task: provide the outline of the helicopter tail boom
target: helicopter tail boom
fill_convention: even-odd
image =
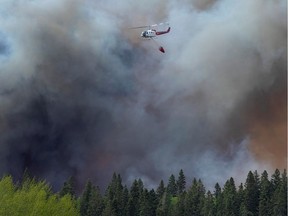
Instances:
[[[168,31],[156,31],[156,35],[160,35],[165,34],[170,32],[170,27],[166,30]]]

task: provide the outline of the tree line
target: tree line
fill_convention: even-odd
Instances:
[[[101,193],[99,187],[95,186],[92,182],[88,180],[81,194],[77,196],[75,192],[74,181],[72,177],[67,180],[59,192],[52,192],[51,188],[47,182],[36,180],[25,173],[21,182],[13,182],[12,176],[4,176],[0,181],[0,215],[6,215],[53,216],[129,216],[287,216],[287,174],[285,169],[282,174],[277,168],[270,178],[265,170],[260,176],[257,171],[250,171],[247,176],[245,183],[241,183],[237,188],[232,177],[226,181],[222,188],[217,182],[213,191],[206,190],[203,182],[199,179],[194,178],[189,187],[186,186],[186,178],[182,169],[176,178],[172,173],[166,185],[162,179],[156,189],[147,189],[144,185],[142,179],[135,179],[129,188],[123,184],[120,174],[114,173],[111,180],[104,193]]]

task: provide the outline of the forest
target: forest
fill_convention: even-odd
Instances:
[[[10,175],[3,176],[0,181],[0,216],[8,216],[21,215],[38,216],[104,216],[219,216],[287,216],[287,176],[286,169],[282,172],[277,168],[270,178],[265,170],[261,175],[256,171],[249,171],[245,182],[236,187],[233,177],[229,178],[222,187],[217,183],[212,191],[206,189],[201,179],[194,178],[190,184],[186,182],[186,178],[182,169],[177,176],[172,174],[166,184],[161,180],[158,187],[154,189],[147,189],[141,179],[135,179],[130,187],[123,184],[120,174],[114,173],[105,191],[101,192],[99,187],[95,186],[90,180],[87,181],[86,186],[82,189],[82,193],[76,194],[74,179],[71,176],[64,184],[60,191],[54,192],[49,184],[44,180],[38,180],[29,176],[28,172],[24,172],[22,179],[17,181]]]

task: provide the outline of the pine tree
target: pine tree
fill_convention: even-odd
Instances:
[[[149,200],[149,193],[147,189],[144,189],[141,195],[140,200],[140,206],[139,204],[140,210],[139,208],[140,212],[139,215],[142,216],[150,216],[151,212]]]
[[[283,216],[287,215],[287,174],[285,169],[281,177],[280,170],[276,169],[271,179],[273,191],[272,200],[272,215]]]
[[[168,192],[167,194],[167,189],[166,189],[162,197],[159,201],[157,208],[156,213],[157,216],[168,216],[169,212],[170,205],[171,201],[171,196]]]
[[[111,183],[108,186],[105,195],[105,204],[104,215],[113,215],[117,216],[119,215],[123,215],[123,212],[126,210],[124,205],[123,198],[123,190],[122,179],[120,175],[115,173],[114,173],[112,177]]]
[[[237,196],[237,209],[238,207],[240,213],[241,209],[241,205],[245,205],[244,206],[246,205],[245,200],[245,193],[243,183],[241,183],[238,189]]]
[[[156,191],[157,197],[159,201],[160,201],[163,196],[165,192],[165,188],[163,180],[161,180],[159,185]]]
[[[150,216],[156,216],[156,211],[158,203],[158,200],[156,192],[155,193],[154,189],[153,189],[149,191],[149,198],[150,212]]]
[[[254,175],[251,171],[249,171],[245,184],[245,204],[248,211],[254,215],[256,215],[258,214],[259,196],[259,185],[257,185],[257,182]]]
[[[87,212],[87,216],[98,216],[102,215],[102,212],[104,208],[104,204],[100,191],[99,187],[96,187],[92,185],[89,201],[88,209]]]
[[[59,193],[59,196],[62,197],[67,194],[68,194],[72,197],[75,197],[75,188],[74,190],[75,186],[74,179],[75,178],[71,177],[65,182],[64,183],[64,184],[62,188]]]
[[[128,215],[128,209],[129,195],[129,191],[126,185],[125,184],[123,191],[122,197],[123,203],[123,215]]]
[[[281,211],[282,216],[283,215],[287,215],[287,174],[286,169],[284,169],[284,173],[283,171],[281,178],[282,176],[281,181],[281,186],[279,194],[280,198],[279,203],[279,207]]]
[[[146,189],[145,188],[141,194],[140,201],[140,211],[139,215],[142,216],[156,216],[156,210],[158,202],[157,203],[157,198],[156,194],[154,190],[149,191]]]
[[[231,177],[229,181],[228,179],[224,186],[223,192],[223,196],[224,210],[223,215],[230,216],[236,216],[239,211],[239,209],[237,205],[237,198],[236,189],[234,181],[235,180]]]
[[[176,183],[175,176],[172,174],[169,179],[167,187],[167,193],[172,196],[176,196],[177,192],[177,187]]]
[[[140,198],[143,191],[143,183],[141,179],[137,180],[139,181],[135,180],[134,181],[131,187],[129,196],[128,207],[128,215],[133,216],[138,216],[140,212]]]
[[[88,214],[88,212],[90,201],[92,190],[92,184],[90,180],[88,180],[88,181],[83,192],[82,196],[80,198],[80,215],[83,216],[87,216]]]
[[[205,193],[205,188],[201,180],[199,179],[198,181],[194,178],[191,186],[187,193],[186,197],[185,206],[185,214],[186,216],[197,215],[201,215],[202,209],[204,205]]]
[[[276,169],[274,173],[271,177],[272,190],[275,191],[276,191],[276,190],[279,186],[281,183],[281,174],[279,170],[280,169]]]
[[[177,193],[178,195],[182,194],[185,190],[186,185],[186,181],[184,173],[182,169],[181,169],[179,173],[179,174],[177,182]]]
[[[220,216],[224,215],[223,214],[224,205],[223,202],[223,197],[222,190],[218,182],[217,184],[216,182],[215,187],[214,195],[215,199],[215,215]]]
[[[271,200],[271,184],[268,178],[268,174],[266,170],[262,173],[261,177],[260,186],[259,207],[259,216],[270,216],[271,214],[271,207],[272,209]]]
[[[215,213],[214,198],[211,192],[209,191],[208,191],[205,199],[204,206],[202,212],[203,215],[206,216],[213,216],[217,215]]]
[[[177,210],[175,215],[185,215],[185,203],[186,195],[186,191],[183,192],[179,195],[178,196]]]
[[[156,211],[156,215],[159,216],[164,216],[165,214],[165,209],[166,201],[165,203],[166,197],[166,188],[165,188],[163,180],[161,180],[159,185],[156,191],[156,194],[158,203]]]
[[[138,212],[137,208],[136,210],[136,205],[134,200],[133,199],[131,195],[130,195],[128,200],[127,209],[127,216],[132,216],[136,215],[135,216],[139,215]]]
[[[138,188],[140,195],[142,193],[144,189],[144,185],[142,179],[139,178],[138,181]]]
[[[243,201],[240,206],[239,216],[254,216],[252,215],[254,214],[249,211],[248,210],[245,203]]]

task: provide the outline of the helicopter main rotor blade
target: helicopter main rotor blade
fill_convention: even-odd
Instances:
[[[164,23],[155,24],[143,26],[131,27],[127,29],[132,29],[147,28],[156,27],[162,25],[166,25],[164,24],[169,25],[169,23],[168,22],[164,22]]]
[[[167,22],[162,22],[162,23],[151,25],[154,26],[158,26],[165,25],[169,25],[169,23]]]
[[[137,27],[131,27],[128,29],[133,29],[146,28],[150,26],[139,26]]]

